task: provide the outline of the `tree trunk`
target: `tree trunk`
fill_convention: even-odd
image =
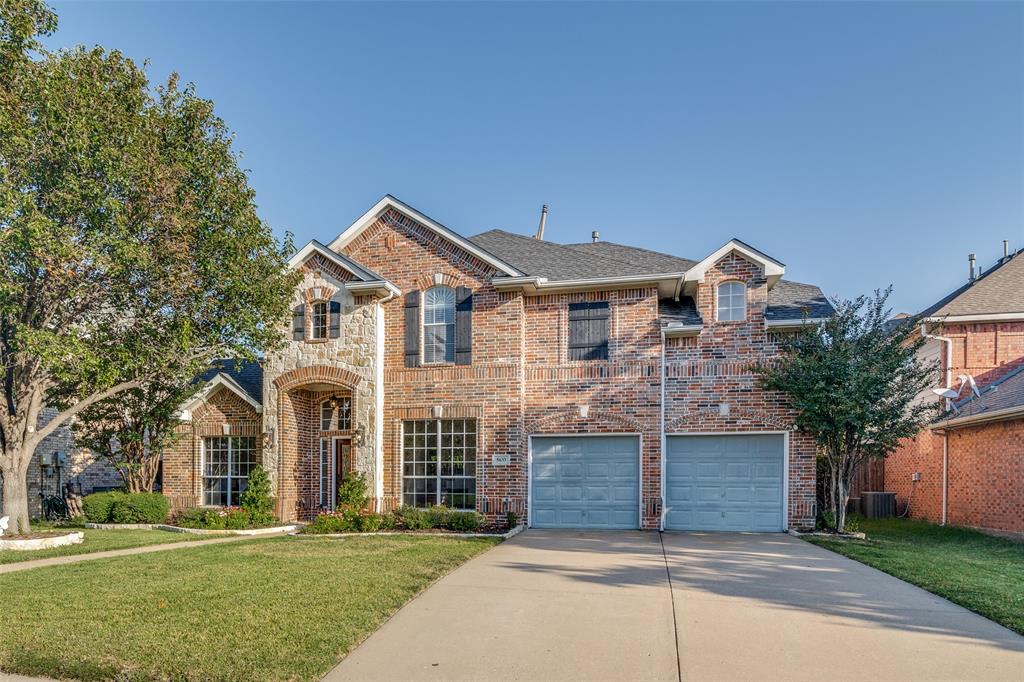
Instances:
[[[837,508],[836,521],[836,529],[837,533],[843,533],[845,530],[846,512],[848,501],[848,488],[849,482],[844,475],[840,475],[838,485],[835,494]]]
[[[29,520],[28,503],[27,466],[21,466],[23,453],[16,453],[14,457],[16,464],[12,469],[3,471],[3,510],[0,516],[10,516],[8,533],[13,535],[30,533],[31,529]]]

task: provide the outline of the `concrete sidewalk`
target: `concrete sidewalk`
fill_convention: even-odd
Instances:
[[[462,566],[406,606],[327,675],[326,680],[872,680],[1024,680],[1024,638],[947,601],[866,566],[783,534],[610,532],[606,533],[528,531]]]

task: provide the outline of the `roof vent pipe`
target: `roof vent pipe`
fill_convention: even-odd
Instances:
[[[600,236],[599,231],[595,230],[593,231],[592,232],[592,242],[596,243],[600,240]]]
[[[975,266],[976,260],[976,256],[974,253],[970,253],[968,258],[969,260],[969,281],[972,282],[976,279]]]
[[[1003,258],[1005,259],[1008,257],[1009,253],[1008,244],[1008,240],[1004,239],[1002,243],[1003,243]]]
[[[540,220],[539,225],[537,231],[535,235],[535,239],[542,240],[544,239],[544,233],[547,215],[548,213],[548,205],[544,204],[542,207]]]

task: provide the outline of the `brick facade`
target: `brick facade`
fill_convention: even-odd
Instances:
[[[947,486],[947,523],[997,531],[1024,532],[1024,455],[1024,421],[1019,420],[949,430]],[[982,388],[1024,363],[1024,322],[998,322],[945,324],[931,332],[951,339],[951,373],[954,387],[958,386],[958,374],[970,374]],[[925,428],[915,438],[906,440],[885,462],[885,490],[896,493],[900,512],[910,502],[909,516],[940,523],[943,519],[943,433]],[[941,361],[939,384],[945,377],[945,349],[930,341],[925,353]],[[920,481],[912,481],[914,474],[920,474]]]

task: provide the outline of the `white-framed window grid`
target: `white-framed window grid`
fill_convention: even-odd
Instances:
[[[746,319],[746,284],[740,281],[732,280],[719,284],[717,290],[717,321],[742,321]]]
[[[328,303],[324,301],[316,301],[310,305],[310,338],[316,340],[328,339]]]
[[[211,436],[202,439],[202,504],[208,506],[238,506],[240,495],[246,488],[250,471],[256,463],[256,439],[252,436]]]
[[[401,425],[402,461],[402,502],[404,506],[427,507],[443,504],[456,510],[476,510],[476,487],[477,419],[457,419],[404,420]]]
[[[426,290],[424,294],[422,316],[423,360],[424,364],[454,363],[455,359],[455,326],[456,292],[450,287],[439,285]]]
[[[319,508],[334,510],[337,497],[336,488],[335,461],[333,439],[329,438],[320,438],[320,453],[319,500]]]
[[[325,400],[321,403],[320,418],[320,431],[351,431],[351,396],[337,396]]]

